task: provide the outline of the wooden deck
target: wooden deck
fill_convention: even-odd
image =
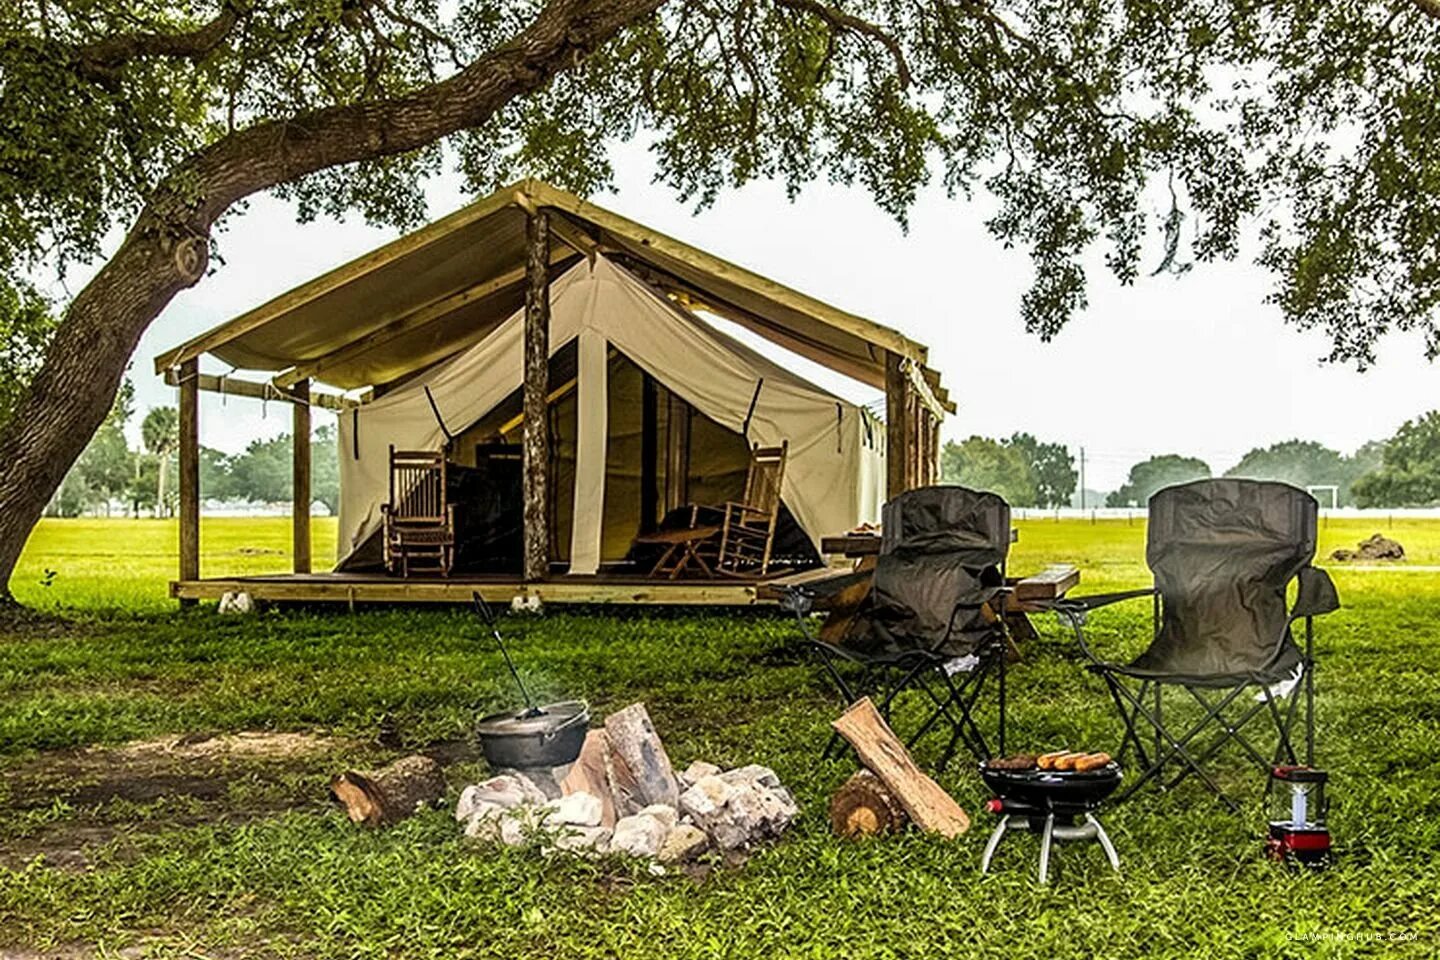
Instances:
[[[269,602],[338,603],[468,603],[476,590],[489,602],[508,603],[515,597],[537,597],[546,604],[627,604],[748,606],[774,603],[772,596],[759,597],[760,581],[725,578],[705,580],[664,580],[631,575],[559,576],[539,581],[524,581],[518,576],[498,575],[396,578],[381,574],[313,573],[192,579],[171,581],[170,596],[184,601],[217,600],[226,592],[247,591],[254,600]],[[782,582],[785,577],[768,578],[766,586]]]
[[[526,581],[517,575],[467,575],[400,578],[377,574],[338,573],[278,574],[179,580],[170,582],[170,597],[184,601],[217,600],[226,592],[248,592],[255,601],[290,603],[468,603],[476,590],[489,602],[507,604],[515,597],[537,597],[545,604],[601,604],[741,606],[775,605],[788,585],[818,582],[852,573],[849,567],[823,567],[756,579],[724,578],[683,580],[658,579],[634,574],[604,573],[592,576],[558,576],[539,581]],[[1063,596],[1081,579],[1077,567],[1060,563],[1028,577],[1011,581],[1016,590],[1010,609],[1018,614],[1045,609],[1043,601]]]

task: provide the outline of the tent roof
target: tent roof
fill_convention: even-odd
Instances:
[[[281,387],[309,377],[343,389],[389,384],[479,341],[524,303],[525,221],[529,209],[551,212],[553,270],[558,272],[583,257],[603,252],[687,306],[713,311],[784,347],[863,382],[883,387],[886,350],[920,365],[940,402],[947,402],[936,373],[924,369],[927,348],[895,330],[840,310],[544,183],[526,179],[307,282],[155,358],[158,373],[208,352],[235,367],[271,371]]]

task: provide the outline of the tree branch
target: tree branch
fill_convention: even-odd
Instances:
[[[668,0],[549,0],[527,28],[510,41],[482,55],[456,74],[400,97],[328,107],[286,119],[269,121],[226,135],[182,164],[155,197],[156,208],[170,208],[166,219],[175,219],[179,208],[189,209],[181,218],[201,233],[228,207],[241,197],[330,167],[402,153],[419,148],[458,131],[482,124],[504,105],[549,83],[560,72],[570,68],[622,29],[653,13]]]
[[[902,89],[911,86],[912,76],[902,46],[894,36],[875,24],[814,0],[774,0],[778,6],[809,13],[823,20],[834,30],[841,30],[862,35],[879,43],[887,49],[895,62],[897,76]],[[1440,0],[1415,0],[1422,3],[1436,2]]]
[[[234,0],[224,0],[218,14],[209,22],[195,29],[179,33],[152,33],[139,32],[116,35],[81,46],[77,52],[80,67],[86,74],[99,79],[110,79],[126,62],[145,57],[160,57],[182,59],[198,62],[204,59],[221,45],[240,19],[240,12]]]

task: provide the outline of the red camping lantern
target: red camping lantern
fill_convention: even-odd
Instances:
[[[1331,857],[1331,837],[1326,823],[1327,801],[1325,791],[1328,775],[1325,771],[1306,766],[1277,766],[1272,769],[1269,796],[1269,827],[1266,847],[1268,855],[1278,861],[1317,866],[1325,865]]]

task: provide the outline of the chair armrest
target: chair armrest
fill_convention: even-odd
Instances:
[[[1043,600],[1033,600],[1026,603],[1060,611],[1063,607],[1084,613],[1126,600],[1144,597],[1150,597],[1156,594],[1156,588],[1150,587],[1104,594],[1097,594],[1078,597],[1064,597],[1049,601]]]
[[[873,579],[873,570],[853,571],[852,572],[813,583],[788,585],[781,590],[780,607],[801,617],[815,609],[817,603],[831,599],[843,591],[863,582]]]
[[[1297,597],[1289,615],[1292,620],[1326,614],[1340,608],[1340,601],[1333,581],[1324,569],[1308,566],[1301,569],[1297,577],[1298,585]]]
[[[1091,595],[1082,597],[1067,597],[1047,602],[1038,600],[1037,605],[1056,613],[1070,623],[1082,653],[1092,664],[1109,665],[1108,661],[1100,660],[1089,647],[1084,634],[1084,623],[1089,612],[1124,600],[1156,596],[1157,588],[1152,587],[1112,593]]]

